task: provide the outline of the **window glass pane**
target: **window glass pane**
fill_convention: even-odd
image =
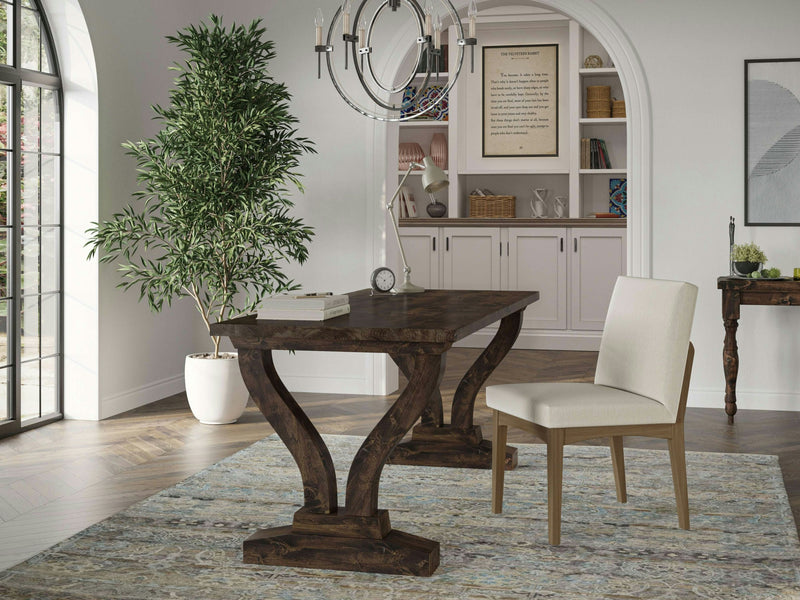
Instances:
[[[8,379],[9,369],[5,368],[0,369],[0,421],[6,420],[10,418],[8,389]]]
[[[13,50],[12,52],[13,45],[8,42],[13,39],[13,7],[4,2],[0,4],[0,64],[11,64],[12,60]]]
[[[40,224],[39,214],[40,204],[40,165],[41,155],[37,153],[24,152],[21,159],[22,163],[22,174],[20,186],[22,201],[20,218],[23,226],[35,226]]]
[[[0,226],[7,226],[7,208],[9,172],[13,167],[12,154],[9,152],[0,152]]]
[[[22,16],[21,30],[22,46],[21,66],[25,69],[40,70],[41,34],[40,18],[37,12],[32,10],[22,9]]]
[[[55,91],[50,89],[41,89],[41,143],[40,152],[58,152],[60,140],[60,121],[57,106],[57,95]]]
[[[57,387],[56,387],[58,372],[57,358],[43,359],[40,364],[41,409],[42,415],[46,415],[54,413],[58,411],[57,402]]]
[[[59,303],[59,295],[55,294],[41,296],[41,319],[40,323],[41,333],[41,356],[47,356],[56,354],[57,350],[58,321]]]
[[[59,290],[58,279],[59,256],[58,249],[58,241],[59,229],[55,227],[43,227],[40,232],[41,244],[41,251],[40,270],[41,274],[40,289],[41,293],[53,292]]]
[[[8,230],[4,229],[0,229],[0,297],[9,297],[8,280]],[[1,312],[0,317],[2,320],[3,329],[2,330],[4,336],[5,334],[5,312]],[[5,310],[5,302],[0,302],[0,306]]]
[[[9,359],[7,339],[8,323],[7,319],[8,311],[9,301],[0,301],[0,365],[4,366],[9,364]],[[3,392],[0,391],[0,403],[2,402]]]
[[[22,0],[21,4],[23,7],[34,8],[35,8],[35,6],[33,2],[33,0]]]
[[[5,85],[0,85],[0,148],[9,148],[10,146],[8,140],[8,112],[9,100],[11,97],[11,86]]]
[[[21,398],[22,412],[21,417],[23,421],[40,416],[39,395],[39,391],[40,383],[39,379],[40,373],[40,365],[38,360],[21,364]]]
[[[39,310],[40,296],[31,296],[22,298],[22,308],[20,331],[22,352],[21,357],[23,361],[38,358],[40,357],[40,347],[39,343],[40,339],[40,329]]]
[[[45,155],[41,155],[40,160],[41,177],[40,180],[41,189],[40,194],[40,215],[41,223],[45,225],[60,223],[60,168],[61,162],[59,156]]]
[[[33,227],[25,227],[22,231],[22,247],[21,284],[23,296],[34,295],[39,293],[40,289],[39,270],[40,256],[40,232],[39,228]]]
[[[21,145],[23,150],[32,151],[39,151],[40,147],[40,131],[41,123],[40,116],[41,94],[41,88],[31,86],[23,85],[22,90],[22,105],[21,109],[22,115],[22,136]]]

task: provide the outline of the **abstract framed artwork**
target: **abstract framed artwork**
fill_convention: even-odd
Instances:
[[[786,226],[800,226],[800,58],[745,60],[745,225]]]

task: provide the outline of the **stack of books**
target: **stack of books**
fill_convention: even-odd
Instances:
[[[601,139],[591,138],[581,138],[581,169],[611,169],[612,167],[605,141]]]
[[[276,320],[293,320],[322,321],[350,313],[349,297],[345,295],[335,295],[331,293],[308,293],[304,294],[285,294],[273,296],[266,298],[257,312],[257,319]]]

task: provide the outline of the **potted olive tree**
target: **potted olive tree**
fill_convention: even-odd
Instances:
[[[311,141],[296,134],[296,119],[289,112],[290,95],[285,85],[274,81],[266,67],[275,54],[273,42],[264,40],[260,19],[247,26],[224,27],[219,17],[212,15],[209,24],[188,27],[167,39],[187,55],[184,61],[171,67],[178,73],[168,107],[154,106],[155,118],[164,125],[154,138],[122,144],[137,161],[140,187],[131,204],[107,221],[96,222],[89,232],[90,257],[99,251],[100,262],[116,262],[122,275],[121,288],[135,288],[155,313],[179,297],[191,298],[205,326],[252,310],[265,295],[298,288],[281,270],[287,261],[305,262],[312,229],[288,213],[293,204],[287,196],[290,185],[302,191],[297,169],[300,156],[314,150]],[[186,358],[186,391],[193,413],[201,422],[216,423],[233,422],[242,414],[248,397],[239,372],[235,353],[220,353],[220,337],[212,337],[213,352],[191,355]]]

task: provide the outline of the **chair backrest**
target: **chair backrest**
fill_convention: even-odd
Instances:
[[[628,391],[651,398],[663,404],[677,418],[698,287],[685,282],[623,277],[619,277],[614,288],[605,323],[597,364],[595,383]]]

